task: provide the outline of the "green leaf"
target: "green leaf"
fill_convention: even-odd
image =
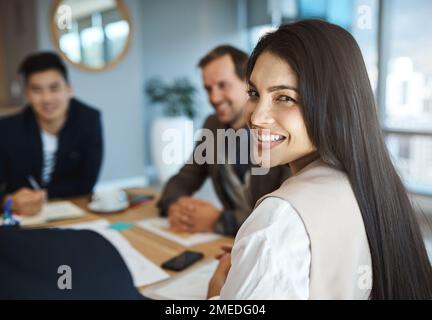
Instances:
[[[145,87],[145,92],[150,102],[156,105],[162,105],[164,114],[168,116],[175,116],[184,115],[191,119],[195,117],[196,113],[196,97],[195,97],[197,90],[194,85],[190,82],[188,78],[178,78],[169,83],[163,81],[159,78],[153,78],[148,80]]]

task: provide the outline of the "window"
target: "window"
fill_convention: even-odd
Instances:
[[[107,48],[108,52],[108,61],[115,59],[116,57],[120,55],[123,49],[126,45],[127,40],[129,33],[129,24],[124,19],[119,21],[113,22],[106,25],[105,29],[106,35],[108,42]]]
[[[384,81],[381,104],[381,118],[390,152],[402,178],[409,189],[419,193],[432,194],[432,61],[431,57],[432,47],[432,38],[430,34],[432,27],[432,21],[430,17],[432,10],[432,2],[428,0],[393,0],[391,1],[382,1],[383,5],[382,44],[383,56],[381,68]]]
[[[359,44],[366,64],[373,89],[377,90],[378,72],[378,50],[377,46],[378,38],[378,16],[379,0],[289,0],[269,1],[273,6],[263,7],[264,1],[258,2],[254,0],[248,1],[249,40],[250,48],[253,49],[261,36],[266,33],[275,29],[274,25],[290,22],[302,19],[313,18],[322,19],[341,26],[351,32]],[[266,18],[259,15],[269,11],[271,17]]]

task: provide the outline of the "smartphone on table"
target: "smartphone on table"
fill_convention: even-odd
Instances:
[[[181,271],[185,269],[194,263],[202,259],[204,256],[203,254],[199,252],[189,251],[184,251],[184,252],[168,260],[162,264],[162,268],[174,271]]]

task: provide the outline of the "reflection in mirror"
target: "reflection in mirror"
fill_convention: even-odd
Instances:
[[[130,21],[124,4],[119,0],[60,0],[56,2],[54,11],[53,32],[55,43],[66,58],[73,63],[86,69],[95,70],[103,70],[109,65],[115,63],[124,55],[127,48],[130,37]]]

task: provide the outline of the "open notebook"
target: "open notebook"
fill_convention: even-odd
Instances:
[[[27,226],[38,225],[43,224],[49,222],[62,220],[78,218],[83,217],[85,213],[82,209],[75,205],[71,202],[67,201],[59,201],[45,204],[41,212],[34,216],[27,216],[18,218],[22,226]]]
[[[218,234],[214,233],[181,233],[173,232],[170,228],[170,226],[167,218],[147,218],[137,223],[137,227],[138,226],[146,230],[156,234],[171,241],[173,241],[187,247],[193,246],[202,243],[213,241],[221,238],[222,236]]]

